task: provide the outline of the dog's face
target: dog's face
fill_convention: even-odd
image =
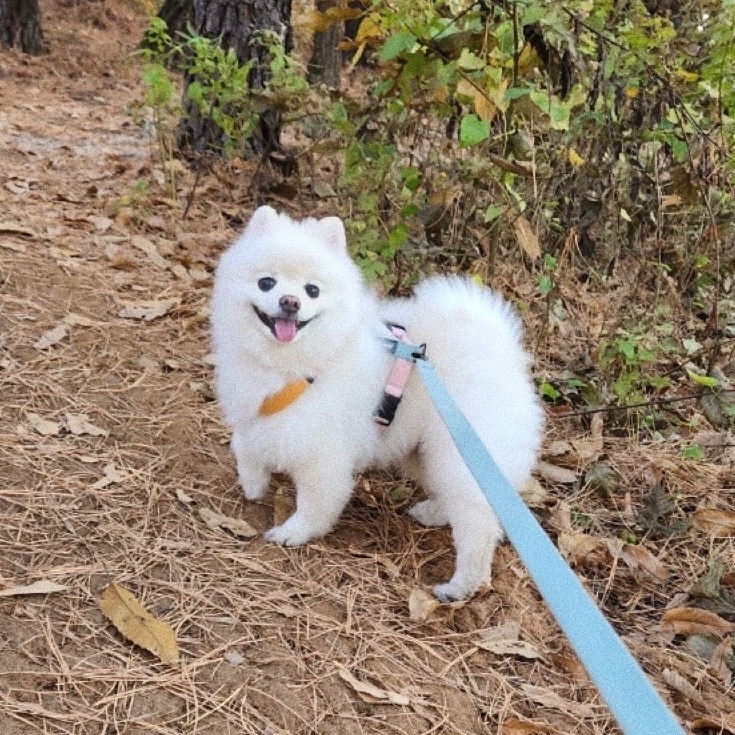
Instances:
[[[280,269],[272,268],[255,274],[254,284],[249,284],[250,288],[254,287],[251,297],[253,311],[259,320],[279,343],[289,343],[299,338],[303,329],[320,316],[321,308],[330,303],[329,292],[325,291],[323,283],[315,277],[309,278],[288,275]]]
[[[261,207],[254,214],[243,236],[223,257],[217,275],[215,291],[215,310],[227,303],[226,311],[237,318],[237,325],[232,327],[251,349],[273,349],[314,341],[314,349],[329,349],[355,318],[363,288],[359,272],[347,253],[344,225],[337,217],[296,222],[268,207]]]

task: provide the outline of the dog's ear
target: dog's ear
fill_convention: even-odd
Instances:
[[[253,214],[247,226],[246,232],[251,235],[262,235],[268,232],[274,226],[277,221],[279,216],[276,210],[269,206],[265,205],[258,208]]]
[[[346,249],[346,234],[343,222],[339,217],[331,216],[322,219],[318,221],[319,234],[325,243],[331,248],[337,250],[342,250]]]

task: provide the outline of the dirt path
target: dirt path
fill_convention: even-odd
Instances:
[[[109,735],[208,733],[340,733],[612,733],[609,717],[508,546],[499,551],[493,586],[465,605],[439,608],[425,623],[409,620],[408,601],[415,588],[449,576],[453,561],[447,532],[420,530],[403,516],[410,491],[385,477],[365,479],[336,533],[304,549],[284,551],[207,526],[199,512],[202,507],[248,521],[261,532],[289,508],[290,496],[279,483],[276,496],[257,504],[241,501],[222,425],[211,394],[206,323],[211,273],[220,250],[233,234],[226,217],[250,205],[231,201],[217,181],[205,182],[188,221],[181,222],[181,206],[170,200],[146,127],[135,112],[138,69],[127,57],[143,26],[123,5],[104,3],[87,16],[45,7],[51,55],[37,60],[0,53],[0,590],[45,579],[65,587],[54,594],[0,597],[0,733],[63,733]],[[642,575],[629,597],[630,570],[612,574],[601,556],[602,569],[590,575],[607,594],[607,610],[679,714],[700,724],[733,723],[735,703],[719,678],[657,628],[666,600],[687,586],[674,573],[661,593],[662,581]],[[184,661],[178,668],[163,664],[119,635],[101,613],[97,598],[112,580],[127,587],[176,630]],[[518,636],[529,644],[520,655],[500,655],[482,641],[499,632],[508,639]],[[718,469],[705,466],[699,479],[718,483]],[[690,571],[693,578],[705,568],[706,552]],[[631,449],[622,442],[609,448],[621,456]],[[696,492],[682,475],[681,492]],[[621,464],[640,461],[633,450]],[[663,449],[675,475],[680,468]],[[553,525],[548,503],[542,517]]]

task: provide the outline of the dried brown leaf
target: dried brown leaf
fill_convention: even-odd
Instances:
[[[633,544],[623,543],[620,539],[607,539],[607,547],[610,553],[613,558],[620,558],[631,570],[635,571],[639,570],[663,582],[668,576],[667,570],[662,562],[643,546]]]
[[[514,232],[517,241],[522,250],[534,261],[541,256],[542,252],[539,240],[530,223],[526,217],[521,215],[514,220],[513,225]]]
[[[580,718],[593,718],[595,715],[595,708],[591,705],[577,702],[566,699],[557,694],[552,690],[545,687],[528,684],[521,684],[520,689],[526,697],[545,707],[558,710]]]
[[[148,239],[139,235],[135,235],[131,240],[132,245],[139,250],[145,253],[153,264],[162,269],[166,269],[170,267],[170,262],[160,254],[155,244]]]
[[[107,436],[109,432],[106,430],[96,426],[89,422],[86,415],[80,414],[67,414],[65,418],[65,425],[67,430],[71,433],[75,435]]]
[[[409,616],[412,621],[422,622],[427,620],[440,605],[439,601],[432,594],[421,588],[414,588],[411,593],[408,600],[409,612]]]
[[[604,547],[605,541],[604,537],[590,535],[576,532],[564,532],[558,535],[557,544],[560,552],[564,558],[572,564],[576,566],[582,565],[588,562],[594,556],[594,561],[598,563],[601,559],[599,552]]]
[[[29,412],[28,415],[28,421],[34,430],[38,433],[44,436],[55,436],[60,433],[61,427],[58,422],[46,419],[35,413]]]
[[[506,720],[501,724],[500,729],[501,735],[564,735],[564,733],[550,725],[521,719],[512,718]]]
[[[675,634],[689,636],[697,634],[706,635],[711,634],[722,636],[732,633],[735,629],[735,624],[726,620],[715,613],[700,608],[678,607],[666,611],[662,619],[662,628],[673,630]]]
[[[693,523],[696,528],[717,538],[723,538],[735,535],[735,512],[712,508],[702,508],[695,511],[693,518]]]
[[[39,350],[46,350],[56,345],[69,335],[69,329],[65,324],[61,324],[46,332],[34,343],[34,347]]]
[[[18,586],[2,589],[0,589],[0,598],[25,595],[46,594],[65,591],[67,587],[45,579],[41,579],[29,585]]]
[[[179,303],[174,300],[161,300],[159,301],[149,301],[136,304],[130,304],[118,312],[118,316],[122,318],[127,319],[150,321],[163,317],[172,311]]]
[[[100,609],[126,639],[152,653],[165,663],[175,664],[179,662],[179,653],[174,630],[169,624],[153,616],[136,598],[130,591],[115,583],[110,583],[105,589],[99,601]]]
[[[222,530],[227,531],[236,536],[243,538],[252,538],[258,535],[258,531],[247,522],[243,520],[230,517],[204,507],[200,507],[198,513],[207,526],[213,530]]]
[[[543,478],[551,482],[561,484],[573,484],[577,479],[577,473],[572,470],[565,468],[543,461],[539,461],[536,466],[536,472]]]
[[[358,679],[346,669],[340,669],[338,673],[340,677],[354,690],[363,701],[371,703],[389,703],[403,706],[407,706],[411,703],[411,699],[407,695],[379,687],[368,682],[362,681]]]

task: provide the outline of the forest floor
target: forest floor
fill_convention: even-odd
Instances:
[[[146,22],[120,2],[61,7],[42,2],[49,54],[39,58],[0,52],[0,732],[4,735],[71,733],[76,735],[211,734],[501,733],[505,735],[613,733],[615,725],[510,546],[499,548],[491,585],[466,603],[415,609],[428,586],[449,577],[454,559],[448,531],[421,529],[404,514],[411,490],[385,475],[361,478],[354,498],[334,534],[300,549],[284,549],[236,536],[212,523],[207,509],[251,523],[260,533],[287,512],[292,500],[285,480],[263,502],[245,502],[238,489],[227,436],[212,395],[207,320],[211,275],[218,257],[257,203],[252,165],[202,177],[186,219],[181,216],[193,174],[180,168],[178,201],[168,191],[151,131],[133,112],[142,95],[139,64],[130,56]],[[733,439],[700,422],[701,459],[684,458],[679,441],[641,442],[633,432],[609,431],[605,421],[562,420],[551,415],[543,469],[532,506],[678,717],[697,733],[735,733],[731,635],[735,626],[735,544],[724,528],[733,505]],[[123,637],[102,613],[98,598],[112,581],[126,588],[176,630],[183,661],[167,665]],[[534,302],[534,276],[510,264],[492,283],[511,298]],[[590,295],[574,327],[578,334],[595,333],[594,319],[625,296]],[[620,485],[606,494],[582,479],[592,463],[602,460],[618,474]],[[539,365],[548,359],[538,307],[524,316]],[[297,193],[290,201],[270,200],[298,215],[315,212]],[[21,594],[15,587],[41,581],[58,585],[46,594]],[[638,523],[643,542],[624,544],[615,531]],[[676,522],[679,533],[661,532]]]

